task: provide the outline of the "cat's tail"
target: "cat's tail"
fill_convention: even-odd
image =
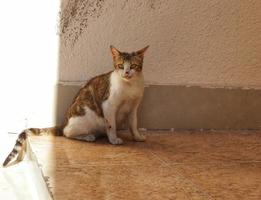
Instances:
[[[63,134],[63,128],[58,126],[54,126],[56,127],[46,128],[30,128],[25,130],[19,134],[15,144],[14,147],[5,160],[3,164],[3,167],[6,167],[12,164],[15,164],[23,160],[26,150],[27,140],[28,136],[36,136],[47,135],[62,136]]]

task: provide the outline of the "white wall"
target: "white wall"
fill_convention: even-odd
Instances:
[[[23,1],[16,0],[12,1],[0,1],[0,24],[1,28],[0,35],[0,89],[1,93],[0,106],[1,113],[0,118],[1,124],[0,129],[11,131],[21,131],[20,129],[25,127],[27,122],[29,126],[43,126],[51,124],[54,118],[53,113],[55,93],[53,89],[57,79],[58,53],[58,43],[57,26],[59,7],[59,1],[49,0],[29,0]]]
[[[130,51],[141,48],[148,44],[152,45],[145,58],[145,76],[148,84],[195,85],[206,87],[240,87],[261,88],[261,80],[261,1],[257,0],[242,1],[234,0],[163,0],[138,0],[126,1],[111,0],[103,1],[93,0],[85,1],[63,0],[63,23],[64,31],[62,35],[60,61],[60,81],[82,81],[111,69],[111,58],[108,45],[113,44],[121,50]]]

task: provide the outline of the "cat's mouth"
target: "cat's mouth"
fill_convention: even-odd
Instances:
[[[132,77],[133,76],[125,75],[127,76],[122,76],[122,78],[126,80],[130,80]]]

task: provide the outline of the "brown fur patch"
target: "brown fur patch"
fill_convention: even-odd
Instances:
[[[136,71],[140,71],[142,70],[143,62],[143,56],[139,55],[136,53],[135,52],[131,53],[120,52],[118,56],[114,56],[113,59],[114,67],[115,69],[119,69],[118,66],[119,64],[123,64],[125,60],[126,61],[128,61],[132,64],[130,65],[136,65],[135,69]]]
[[[24,131],[20,134],[19,134],[18,138],[24,140],[27,138],[27,135],[25,131]]]
[[[108,73],[97,76],[88,81],[85,86],[81,88],[67,112],[66,121],[66,125],[70,117],[77,116],[83,116],[85,113],[84,107],[86,106],[95,112],[98,116],[103,117],[102,104],[102,102],[109,98],[110,82],[110,76],[112,72],[108,72]]]
[[[6,167],[10,162],[11,161],[20,153],[24,150],[22,150],[18,151],[17,149],[18,147],[22,147],[23,145],[26,141],[27,136],[26,131],[22,131],[24,132],[20,133],[16,141],[16,143],[14,147],[5,160],[3,164],[4,167]]]
[[[138,72],[142,71],[143,63],[144,54],[149,47],[149,46],[144,47],[144,48],[132,53],[121,52],[114,47],[112,46],[110,46],[113,58],[113,60],[114,68],[117,70],[120,68],[117,66],[121,65],[126,61],[130,62],[131,65],[135,65],[135,68],[132,69],[134,69]]]
[[[43,128],[30,128],[25,131],[30,135],[36,135],[34,136],[41,135],[47,135],[62,136],[63,134],[63,126],[53,126],[55,127]]]

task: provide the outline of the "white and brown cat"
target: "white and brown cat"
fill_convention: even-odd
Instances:
[[[69,108],[65,117],[64,125],[50,128],[45,128],[41,129],[37,128],[33,128],[27,129],[20,133],[13,149],[4,162],[2,166],[7,166],[12,163],[21,161],[23,159],[26,149],[26,140],[29,135],[46,135],[50,134],[55,135],[62,135],[68,138],[83,140],[90,142],[94,142],[99,135],[106,133],[110,143],[115,145],[123,143],[122,139],[117,136],[117,128],[124,120],[128,120],[129,128],[133,136],[134,140],[140,142],[145,141],[145,136],[139,133],[137,126],[137,109],[142,99],[144,88],[144,80],[142,71],[144,54],[148,47],[148,46],[138,51],[130,53],[121,52],[111,45],[111,51],[113,59],[114,70],[104,74],[95,77],[88,81],[85,86],[80,89]]]

